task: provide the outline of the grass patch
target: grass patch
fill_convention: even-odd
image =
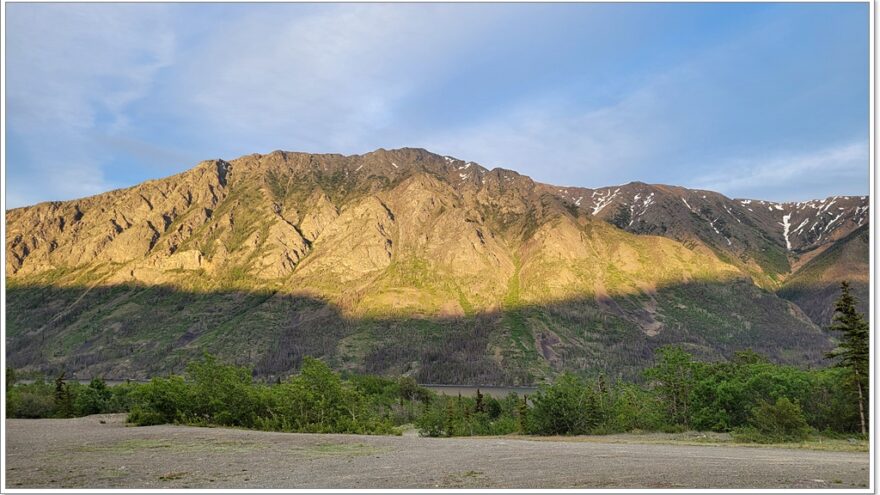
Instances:
[[[764,448],[779,448],[842,452],[869,452],[868,440],[833,438],[817,435],[811,437],[803,441],[774,443],[750,443],[738,441],[728,433],[686,431],[680,433],[637,432],[622,434],[571,436],[537,436],[515,435],[495,438],[513,438],[531,441],[581,442],[592,443],[680,445],[701,446],[718,446]]]
[[[360,443],[353,444],[343,443],[322,443],[302,449],[302,452],[309,456],[316,457],[351,456],[365,456],[372,455],[386,451],[388,449],[382,449],[372,446]]]
[[[170,439],[132,439],[105,445],[88,445],[77,448],[77,452],[95,452],[119,454],[140,454],[150,451],[156,451],[176,453],[235,452],[249,452],[259,449],[261,445],[253,442],[216,441],[209,439],[182,441]]]

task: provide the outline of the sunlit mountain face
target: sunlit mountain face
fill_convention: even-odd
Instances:
[[[6,212],[7,346],[9,365],[27,370],[66,371],[81,377],[143,378],[180,370],[189,359],[207,351],[271,378],[296,371],[304,356],[320,357],[337,369],[413,375],[422,383],[534,384],[563,371],[637,378],[657,347],[674,342],[705,358],[722,359],[748,347],[780,363],[818,365],[832,344],[825,330],[840,280],[851,280],[864,310],[868,299],[868,197],[841,196],[793,204],[729,198],[714,192],[640,183],[593,189],[544,185],[508,169],[486,169],[476,163],[409,148],[349,156],[280,152],[204,162],[178,175],[74,201],[43,203]]]

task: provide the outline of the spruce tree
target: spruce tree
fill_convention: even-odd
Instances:
[[[518,401],[516,409],[518,415],[516,415],[518,431],[523,434],[528,433],[528,414],[529,410],[528,405],[528,395],[524,395],[521,401]]]
[[[456,407],[454,402],[450,399],[446,401],[446,410],[445,414],[444,421],[445,436],[450,437],[455,436],[456,430],[456,425],[458,414],[456,414]]]
[[[838,347],[827,354],[827,357],[837,360],[836,366],[847,368],[852,371],[852,380],[857,390],[861,432],[864,436],[867,431],[865,413],[865,397],[867,393],[870,355],[869,351],[870,343],[869,326],[861,314],[856,311],[856,299],[851,295],[849,283],[845,281],[841,283],[841,295],[836,302],[834,315],[830,330],[842,333]]]
[[[485,412],[485,408],[484,397],[479,388],[476,391],[475,410],[476,413],[480,413]]]
[[[56,414],[58,417],[67,418],[73,416],[73,398],[69,386],[65,380],[66,373],[62,371],[62,373],[55,379],[55,391],[54,398]]]
[[[6,389],[8,390],[12,388],[15,384],[17,380],[17,377],[14,369],[10,367],[6,367]]]

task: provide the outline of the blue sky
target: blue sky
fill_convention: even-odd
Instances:
[[[868,192],[868,4],[7,4],[6,9],[6,176],[7,207],[80,197],[183,171],[203,160],[277,150],[362,153],[378,148],[419,147],[496,167],[509,168],[551,184],[597,187],[637,180],[709,189],[731,196],[785,201]]]

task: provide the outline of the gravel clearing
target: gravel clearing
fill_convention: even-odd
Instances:
[[[836,488],[867,487],[869,480],[869,453],[831,452],[794,449],[618,443],[512,438],[422,438],[414,435],[380,436],[275,433],[234,429],[175,426],[127,427],[123,415],[100,415],[74,419],[6,420],[7,488],[499,488]]]

